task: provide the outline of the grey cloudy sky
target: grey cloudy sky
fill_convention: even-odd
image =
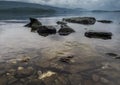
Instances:
[[[79,8],[94,9],[120,9],[120,0],[0,0],[1,1],[17,1],[28,2],[42,4],[50,5],[54,6],[63,7],[67,7],[70,8],[68,7],[75,8]]]

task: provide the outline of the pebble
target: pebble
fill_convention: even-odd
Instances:
[[[50,77],[56,74],[55,72],[49,71],[45,73],[44,73],[38,77],[38,79],[42,79]]]
[[[18,67],[18,70],[23,70],[25,68],[23,67]]]

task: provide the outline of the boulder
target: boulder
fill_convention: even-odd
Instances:
[[[39,35],[43,36],[47,36],[51,34],[56,34],[56,30],[54,26],[40,26],[37,31]]]
[[[65,21],[73,23],[77,23],[87,25],[91,25],[95,24],[96,20],[94,17],[74,17],[72,18],[63,18],[63,21]]]
[[[29,23],[26,25],[24,26],[27,27],[36,28],[42,25],[42,23],[36,19],[34,18],[30,18],[30,23]]]
[[[110,32],[98,31],[94,31],[93,30],[85,32],[85,36],[89,38],[94,38],[107,39],[111,39],[112,37],[112,33]]]
[[[61,27],[58,32],[60,35],[68,35],[76,31],[73,30],[73,29],[66,25],[61,25]]]
[[[97,22],[106,23],[112,23],[112,21],[108,20],[97,20]]]

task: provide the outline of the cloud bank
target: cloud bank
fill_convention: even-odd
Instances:
[[[1,1],[16,1],[27,2],[41,4],[49,5],[54,6],[60,7],[75,8],[79,8],[94,9],[112,9],[110,10],[115,9],[120,9],[120,0],[0,0]]]

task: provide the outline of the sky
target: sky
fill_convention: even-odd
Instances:
[[[18,1],[27,2],[41,4],[49,5],[54,6],[60,7],[73,8],[78,8],[93,9],[102,9],[100,10],[105,9],[120,9],[120,0],[0,0],[1,1]]]

